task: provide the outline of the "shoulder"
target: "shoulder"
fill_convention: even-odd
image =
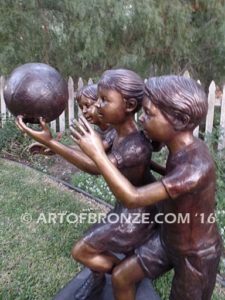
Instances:
[[[129,135],[119,144],[112,149],[111,154],[112,155],[116,158],[119,163],[117,164],[120,166],[124,166],[129,167],[134,166],[140,164],[144,164],[150,161],[152,151],[151,144],[146,138],[142,132],[138,131]]]
[[[170,157],[167,168],[166,175],[162,180],[162,182],[171,198],[175,198],[181,195],[181,194],[188,193],[199,190],[205,187],[210,182],[215,182],[215,169],[214,164],[208,149],[206,145],[201,140],[196,140],[193,144],[185,148],[180,152],[175,155]]]
[[[102,137],[105,142],[108,143],[109,146],[112,146],[114,140],[117,134],[115,129],[113,128],[109,128],[104,134],[104,136]]]

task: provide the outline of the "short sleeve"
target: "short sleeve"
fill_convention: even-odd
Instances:
[[[203,169],[193,165],[189,164],[184,164],[180,165],[175,168],[164,177],[161,180],[168,194],[171,199],[175,199],[185,194],[192,193],[193,193],[198,190],[201,186],[202,180],[204,176]]]
[[[119,169],[124,168],[126,168],[138,166],[141,164],[148,164],[151,158],[151,146],[149,142],[143,136],[139,134],[140,135],[132,138],[134,139],[130,139],[115,149],[112,149],[110,156],[112,156],[116,160],[117,166]]]
[[[105,135],[103,139],[103,141],[107,143],[108,147],[112,147],[114,139],[115,139],[116,135],[116,131],[113,127],[112,129],[108,131]]]

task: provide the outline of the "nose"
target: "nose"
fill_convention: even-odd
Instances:
[[[94,106],[96,105],[92,105],[91,110],[90,108],[89,112],[91,115],[95,115],[97,111],[96,107]]]
[[[144,121],[144,113],[142,113],[139,118],[140,123],[143,123]]]
[[[94,106],[97,108],[100,108],[101,104],[101,98],[97,98],[99,99],[96,101]]]
[[[84,105],[82,110],[84,114],[85,113],[87,112],[87,107],[85,106]]]

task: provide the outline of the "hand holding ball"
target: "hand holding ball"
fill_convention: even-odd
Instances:
[[[30,63],[17,67],[11,74],[6,83],[4,91],[4,97],[6,105],[10,112],[15,116],[22,115],[24,122],[35,123],[39,123],[39,118],[42,117],[48,122],[52,121],[59,117],[66,107],[68,99],[68,90],[67,83],[55,69],[48,65],[40,63]]]

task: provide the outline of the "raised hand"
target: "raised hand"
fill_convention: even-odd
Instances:
[[[93,129],[85,118],[81,116],[78,123],[75,119],[74,124],[75,125],[70,127],[71,133],[71,137],[90,158],[94,158],[96,154],[97,155],[105,154],[104,146],[100,137]]]
[[[22,116],[18,116],[16,119],[16,124],[19,129],[40,143],[46,145],[47,147],[52,139],[53,139],[50,131],[45,121],[41,118],[39,119],[40,123],[41,131],[37,131],[30,128],[23,122],[23,118]]]

